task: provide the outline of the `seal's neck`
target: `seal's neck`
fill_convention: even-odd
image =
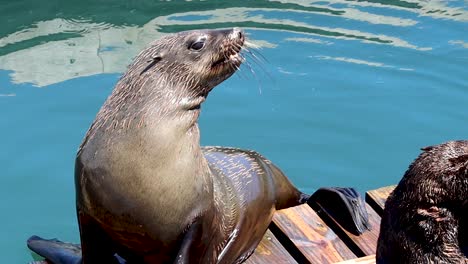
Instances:
[[[187,82],[177,82],[167,78],[140,78],[131,72],[124,75],[122,79],[118,82],[115,88],[99,112],[96,125],[108,129],[115,130],[138,129],[142,127],[164,125],[165,122],[174,122],[178,124],[176,129],[188,131],[191,127],[197,123],[201,103],[203,103],[206,97],[208,89],[201,87],[193,87],[195,83],[189,83],[193,86],[189,88]]]
[[[151,155],[153,160],[159,160],[163,162],[173,162],[179,160],[191,164],[193,171],[209,171],[200,148],[200,135],[197,122],[200,111],[200,105],[204,102],[206,95],[202,93],[196,94],[187,90],[187,87],[179,85],[166,79],[152,80],[142,83],[130,77],[135,77],[126,74],[118,83],[112,93],[101,108],[82,145],[83,146],[89,141],[96,146],[101,145],[99,138],[94,139],[94,135],[99,132],[107,134],[106,138],[121,148],[130,148],[141,149],[141,155]],[[175,163],[164,167],[174,169]],[[165,155],[159,157],[160,152]],[[108,143],[102,142],[106,147]],[[172,159],[165,158],[172,157]]]

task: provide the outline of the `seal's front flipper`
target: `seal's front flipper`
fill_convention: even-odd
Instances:
[[[371,229],[368,214],[365,205],[365,203],[358,192],[353,188],[348,188],[332,187],[330,188],[321,188],[314,193],[308,201],[308,204],[318,212],[322,212],[333,218],[336,221],[344,228],[348,231],[356,235],[359,235],[366,231]]]
[[[37,236],[33,236],[28,239],[27,245],[30,249],[36,253],[47,259],[54,264],[81,264],[81,249],[80,245],[62,242],[56,239],[44,239]]]
[[[189,264],[195,262],[198,260],[202,260],[206,250],[206,246],[200,245],[199,242],[203,240],[202,235],[202,224],[200,219],[196,219],[188,228],[185,234],[176,257],[174,264]],[[214,262],[214,260],[210,260],[209,263]]]

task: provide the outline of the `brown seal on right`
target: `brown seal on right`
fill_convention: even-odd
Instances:
[[[451,141],[443,144],[424,148],[422,154],[412,163],[402,179],[391,195],[387,199],[382,219],[376,257],[379,264],[387,263],[468,263],[467,255],[468,231],[468,141]]]

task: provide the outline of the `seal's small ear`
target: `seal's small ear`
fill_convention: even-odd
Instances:
[[[426,152],[431,150],[435,148],[435,146],[429,146],[421,148],[422,151]]]
[[[141,75],[147,71],[162,59],[162,56],[158,55],[157,55],[146,61],[148,64],[142,71],[140,74]]]

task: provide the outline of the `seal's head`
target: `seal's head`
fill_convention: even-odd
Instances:
[[[166,36],[151,43],[149,47],[140,53],[135,60],[128,73],[132,75],[138,75],[138,78],[147,82],[158,81],[166,81],[169,85],[176,84],[180,89],[183,84],[196,94],[207,94],[210,90],[233,74],[238,68],[244,59],[240,54],[245,39],[243,31],[237,28],[232,29],[212,30],[200,30],[186,31]]]
[[[208,94],[214,87],[229,77],[237,70],[244,59],[240,53],[244,44],[245,38],[244,32],[236,27],[232,29],[183,31],[175,34],[167,35],[153,42],[136,57],[117,85],[101,111],[104,120],[115,119],[111,116],[122,115],[116,119],[127,118],[131,115],[133,119],[141,119],[137,115],[165,116],[173,114],[182,115],[191,110],[198,110]]]
[[[115,88],[101,109],[88,134],[90,138],[98,129],[105,129],[107,134],[113,131],[120,135],[122,131],[140,131],[139,127],[151,127],[151,133],[159,133],[160,138],[187,132],[196,132],[200,106],[205,100],[209,92],[217,85],[231,76],[239,67],[244,60],[241,53],[245,40],[244,32],[237,28],[231,29],[185,31],[167,35],[153,42],[137,56],[117,84]]]
[[[244,60],[241,53],[245,40],[244,32],[236,27],[232,29],[183,31],[175,34],[167,35],[153,42],[137,56],[117,84],[115,88],[101,109],[93,125],[88,134],[92,135],[96,129],[103,128],[107,130],[119,131],[137,125],[138,127],[153,124],[161,124],[166,127],[171,123],[184,131],[196,127],[200,106],[205,100],[209,92],[217,85],[231,76],[239,67]]]

